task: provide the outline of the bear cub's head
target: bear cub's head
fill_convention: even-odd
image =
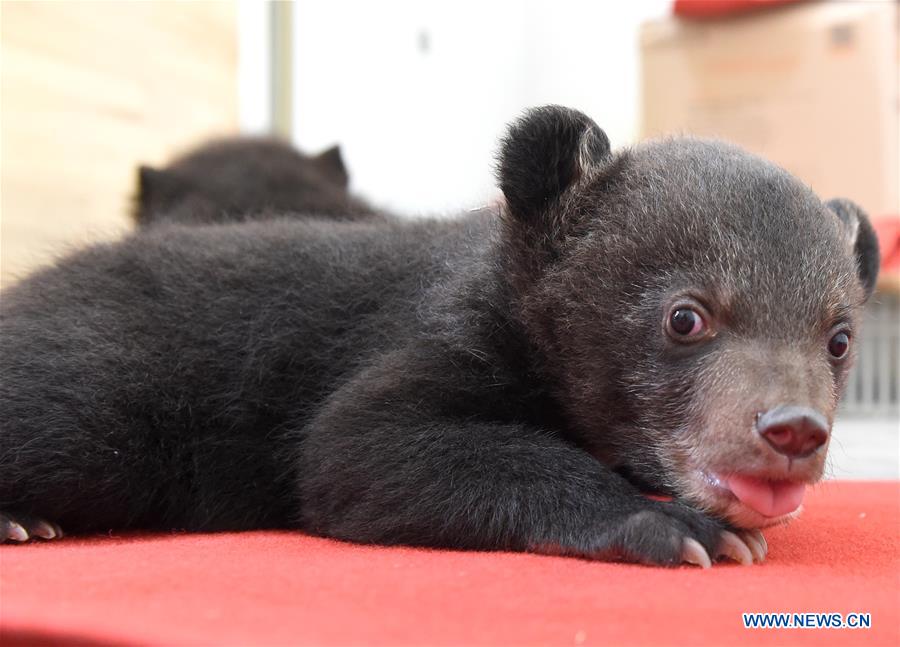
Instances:
[[[853,359],[862,307],[874,288],[878,265],[877,243],[866,215],[849,200],[820,201],[804,184],[772,164],[722,142],[688,138],[655,141],[613,154],[604,131],[580,112],[554,106],[534,109],[512,125],[501,147],[497,172],[506,203],[503,220],[505,270],[516,297],[517,311],[537,355],[540,368],[554,385],[574,441],[642,486],[669,492],[741,527],[760,527],[787,520],[799,509],[806,486],[822,478],[834,415]]]

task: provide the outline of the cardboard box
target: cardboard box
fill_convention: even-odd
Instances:
[[[811,185],[824,198],[842,196],[858,201],[873,217],[900,214],[898,191],[900,136],[900,96],[898,92],[898,4],[889,0],[872,2],[807,2],[730,18],[696,21],[671,18],[644,24],[641,35],[643,96],[642,135],[648,137],[681,132],[716,137],[735,142],[778,163]]]

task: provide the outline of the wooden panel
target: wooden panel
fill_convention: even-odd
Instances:
[[[237,55],[236,10],[233,2],[5,2],[0,3],[2,75],[2,142],[0,146],[0,283],[2,287],[75,245],[118,237],[131,227],[128,211],[138,163],[159,163],[203,137],[237,131]]]

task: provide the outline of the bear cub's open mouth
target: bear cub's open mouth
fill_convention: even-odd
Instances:
[[[731,505],[737,502],[766,521],[759,526],[773,525],[788,518],[801,507],[807,485],[804,481],[785,480],[776,480],[744,474],[735,473],[725,476],[720,476],[714,472],[703,472],[702,477],[709,485],[715,496],[724,498]]]

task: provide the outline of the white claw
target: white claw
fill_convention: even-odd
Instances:
[[[766,559],[768,547],[762,533],[758,530],[744,530],[739,535],[751,552],[753,556],[754,561],[761,563]]]
[[[30,537],[24,527],[15,522],[9,522],[8,535],[7,533],[8,538],[14,541],[21,542],[27,541]]]
[[[762,547],[764,551],[766,557],[768,553],[768,545],[766,540],[763,534],[760,530],[755,530],[756,536]]]
[[[743,540],[733,533],[729,531],[722,531],[720,541],[715,557],[723,556],[743,565],[752,565],[754,560],[753,554]]]
[[[44,539],[52,539],[58,536],[55,525],[42,520],[33,525],[32,534]]]
[[[692,538],[685,538],[683,542],[681,560],[684,562],[697,565],[702,568],[707,569],[711,567],[712,563],[710,558],[703,546],[696,540]]]

